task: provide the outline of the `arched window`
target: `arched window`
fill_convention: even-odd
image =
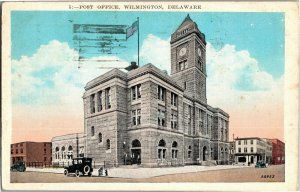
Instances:
[[[141,144],[139,140],[136,139],[132,141],[132,148],[136,148],[141,147]]]
[[[94,136],[95,132],[94,126],[92,126],[91,129],[91,136]]]
[[[166,144],[164,140],[162,138],[159,142],[158,147],[158,159],[165,159],[166,155]]]
[[[222,155],[224,155],[223,150],[223,149],[222,147],[220,151],[221,151],[221,158],[225,157]]]
[[[73,149],[71,145],[68,147],[68,155],[67,153],[68,159],[72,159],[73,157]]]
[[[55,150],[55,159],[59,159],[59,147],[56,147]]]
[[[175,159],[177,158],[178,148],[177,147],[178,145],[176,141],[175,140],[172,144],[172,158]]]
[[[101,143],[102,143],[102,135],[101,131],[98,135],[98,142]]]
[[[110,148],[110,140],[108,138],[106,141],[106,150],[109,150]]]
[[[65,159],[65,147],[63,147],[65,146],[61,147],[61,151],[62,151],[61,155],[62,159]]]
[[[192,147],[190,146],[188,146],[188,152],[187,150],[188,154],[188,158],[191,158],[192,152]]]

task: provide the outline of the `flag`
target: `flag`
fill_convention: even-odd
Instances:
[[[127,39],[133,35],[138,29],[139,25],[138,27],[138,21],[135,21],[130,27],[126,29],[126,39]]]

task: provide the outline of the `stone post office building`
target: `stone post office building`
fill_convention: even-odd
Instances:
[[[195,164],[207,165],[212,163],[227,164],[229,156],[229,144],[228,140],[229,130],[229,115],[221,109],[212,107],[207,104],[206,91],[206,43],[204,34],[199,30],[197,25],[188,15],[171,37],[171,76],[167,74],[150,63],[132,70],[127,73],[114,69],[98,77],[87,83],[83,97],[84,105],[84,132],[86,136],[86,156],[91,157],[98,163],[108,162],[120,165],[127,163],[124,159],[145,166],[152,167],[159,166]]]

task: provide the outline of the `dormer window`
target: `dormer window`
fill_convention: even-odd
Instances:
[[[190,28],[187,28],[177,33],[177,37],[179,37],[189,32],[190,30]]]

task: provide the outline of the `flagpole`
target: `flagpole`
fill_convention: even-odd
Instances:
[[[139,24],[139,17],[137,17],[138,27],[138,67],[139,65],[139,27],[140,29]]]

